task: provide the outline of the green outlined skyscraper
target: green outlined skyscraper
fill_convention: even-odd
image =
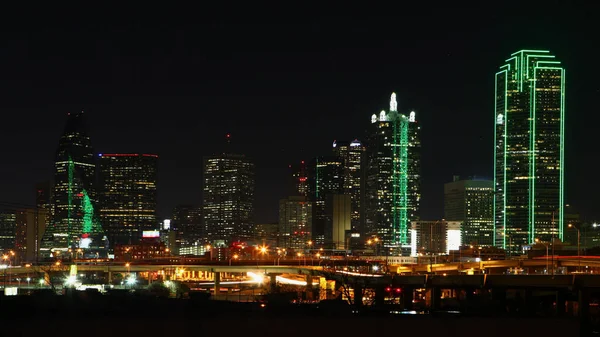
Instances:
[[[494,156],[495,187],[494,202],[495,241],[497,246],[505,248],[513,253],[517,253],[537,239],[548,242],[555,238],[562,239],[564,226],[564,157],[565,103],[565,70],[549,51],[541,50],[522,50],[512,54],[511,56],[495,75]]]

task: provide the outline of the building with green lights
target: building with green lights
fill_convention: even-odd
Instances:
[[[562,239],[564,227],[564,143],[565,117],[565,70],[549,51],[539,50],[522,50],[512,54],[495,74],[494,155],[495,188],[494,203],[495,244],[517,254],[537,240],[549,242],[554,238]]]
[[[365,238],[371,236],[377,236],[382,240],[385,247],[399,250],[403,248],[408,252],[410,247],[409,225],[411,221],[419,220],[420,200],[420,127],[416,120],[416,115],[414,111],[407,114],[398,113],[396,95],[392,92],[389,112],[381,111],[379,115],[375,114],[371,116],[371,126],[366,145],[367,150],[365,198],[365,218],[362,236]]]
[[[96,177],[94,156],[90,138],[87,134],[84,125],[84,112],[69,113],[65,129],[60,139],[55,159],[55,169],[51,220],[44,233],[40,247],[40,257],[50,257],[51,253],[55,256],[59,255],[68,258],[75,249],[81,249],[80,256],[103,257],[107,254],[108,241],[100,224],[96,210],[97,199],[95,181]]]

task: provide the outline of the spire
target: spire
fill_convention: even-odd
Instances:
[[[396,94],[394,93],[391,94],[390,105],[390,112],[395,112],[397,111],[397,107]]]

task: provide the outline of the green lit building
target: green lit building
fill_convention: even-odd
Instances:
[[[495,74],[494,153],[495,190],[494,199],[495,244],[514,253],[519,253],[537,239],[548,242],[555,238],[562,239],[564,230],[564,146],[565,114],[565,70],[549,51],[539,50],[522,50],[512,54]]]
[[[365,218],[362,236],[366,237],[375,235],[381,239],[385,247],[410,251],[410,238],[408,234],[410,221],[419,220],[420,200],[420,128],[414,111],[407,114],[398,113],[396,94],[392,92],[389,112],[381,111],[379,115],[375,114],[371,116],[371,126],[366,146],[367,152],[366,176]]]
[[[128,154],[119,153],[115,154],[99,154],[99,161],[100,195],[101,207],[100,214],[103,226],[107,232],[111,246],[120,245],[137,244],[141,241],[143,230],[152,230],[156,228],[157,183],[157,176],[158,156],[154,154]]]
[[[42,238],[40,253],[41,257],[50,257],[50,253],[58,254],[67,255],[75,249],[83,249],[82,256],[99,257],[105,256],[107,252],[108,241],[100,224],[97,212],[96,177],[94,156],[90,138],[87,134],[84,125],[84,111],[74,113],[69,113],[65,129],[59,141],[55,159],[54,186],[52,196],[52,215],[49,223]]]

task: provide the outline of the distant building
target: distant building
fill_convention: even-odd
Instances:
[[[420,253],[425,255],[438,254],[449,254],[450,250],[458,250],[462,244],[461,239],[461,222],[455,221],[438,220],[436,221],[413,221],[411,224],[411,255],[415,256]]]
[[[166,257],[171,255],[170,249],[166,247],[164,243],[161,242],[159,238],[150,237],[152,238],[142,238],[137,244],[131,245],[116,245],[114,248],[115,261],[122,261],[129,262],[155,258]]]
[[[196,241],[203,245],[207,242],[206,232],[202,225],[202,215],[201,213],[202,209],[200,206],[190,205],[178,205],[173,209],[171,223],[171,229],[175,232],[176,244],[181,247],[193,245]]]
[[[330,195],[339,194],[344,194],[343,186],[344,176],[342,159],[335,156],[316,157],[310,164],[309,169],[309,199],[312,203],[312,240],[315,245],[332,245],[333,241],[326,242],[325,231],[326,227],[330,226],[331,220],[327,215],[327,207],[326,203]]]
[[[462,180],[454,176],[454,181],[444,185],[444,199],[445,219],[449,221],[460,221],[462,224],[462,242],[466,244],[470,244],[482,246],[490,246],[494,245],[493,203],[493,181],[476,179]]]
[[[44,229],[50,223],[53,212],[53,191],[54,185],[53,181],[46,181],[35,184],[36,201],[36,205],[38,209],[43,210],[46,217],[44,225]],[[41,235],[40,238],[41,241]]]
[[[100,202],[101,206],[100,213],[103,226],[107,233],[111,246],[131,244],[136,244],[141,240],[143,231],[155,229],[157,200],[157,180],[158,156],[154,154],[99,154],[100,168]]]
[[[254,194],[255,180],[254,163],[242,155],[225,153],[204,158],[204,175],[202,216],[206,230],[206,237],[210,243],[220,240],[230,243],[236,241],[249,241],[254,233]]]
[[[311,202],[307,201],[305,197],[295,196],[288,197],[290,198],[280,200],[279,207],[279,244],[282,248],[301,249],[305,249],[309,247],[309,243],[312,239],[311,233],[312,233],[313,222],[312,221],[313,211]]]
[[[396,94],[392,93],[389,112],[381,111],[379,115],[375,114],[371,116],[371,126],[367,142],[365,220],[363,237],[376,236],[382,240],[384,247],[393,249],[397,251],[407,251],[410,247],[409,227],[411,221],[419,220],[420,204],[420,128],[414,111],[407,114],[399,113],[397,107]]]
[[[271,247],[279,247],[279,223],[259,223],[261,224],[256,224],[255,229],[255,235],[257,243]]]
[[[97,215],[96,166],[90,137],[86,134],[84,119],[84,112],[69,113],[64,131],[59,141],[55,159],[54,189],[52,195],[53,206],[51,222],[46,228],[41,245],[41,254],[48,258],[54,250],[65,253],[70,249],[84,249],[84,256],[95,256],[106,257],[108,250],[108,241]]]
[[[299,164],[289,165],[291,170],[292,182],[292,188],[290,194],[291,195],[308,196],[309,190],[308,184],[309,184],[308,178],[308,174],[306,164],[303,159]]]
[[[366,156],[366,147],[357,139],[350,142],[346,141],[334,141],[333,146],[333,151],[335,156],[341,159],[343,166],[343,174],[342,172],[343,181],[342,185],[343,194],[349,195],[351,199],[351,229],[353,233],[360,233],[363,227],[362,223],[365,194],[365,179],[364,179]]]
[[[327,218],[330,219],[325,228],[325,238],[326,248],[340,250],[345,250],[350,249],[350,236],[352,229],[352,199],[351,195],[339,194],[328,195],[327,207],[326,208]]]
[[[0,253],[9,251],[10,250],[14,250],[15,246],[16,234],[16,229],[17,225],[16,220],[16,211],[12,210],[4,210],[0,212]]]

